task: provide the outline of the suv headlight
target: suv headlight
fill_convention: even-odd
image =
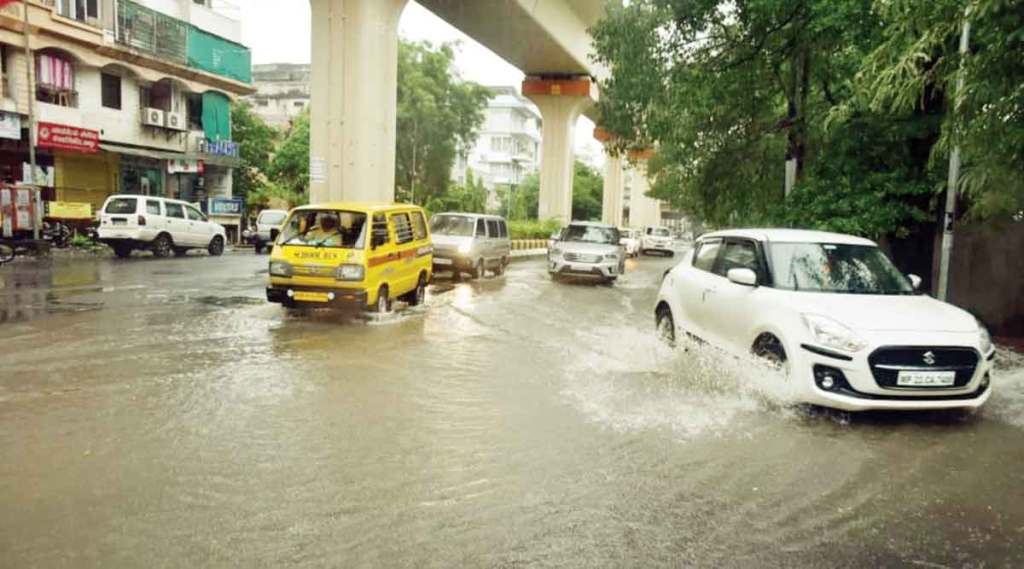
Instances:
[[[562,251],[559,247],[556,246],[549,249],[549,254],[552,255],[559,255],[563,252]]]
[[[609,253],[611,254],[607,254],[604,256],[605,260],[613,261],[618,259],[618,255],[615,253]]]
[[[364,269],[362,265],[354,264],[342,264],[337,267],[335,276],[336,280],[345,281],[361,281],[364,277]]]
[[[992,340],[990,334],[985,326],[978,320],[979,345],[982,355],[987,355],[992,350],[993,346]]]
[[[823,346],[848,352],[857,352],[868,346],[853,330],[831,318],[819,314],[805,313],[800,316],[816,342]]]
[[[282,261],[271,261],[269,265],[269,272],[271,276],[290,277],[294,275],[293,267],[288,262]]]

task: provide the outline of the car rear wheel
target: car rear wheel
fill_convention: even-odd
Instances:
[[[663,305],[658,308],[656,315],[656,325],[657,335],[660,340],[671,346],[675,346],[675,326],[671,311],[667,306]]]
[[[172,252],[173,243],[167,234],[160,234],[154,241],[151,248],[154,256],[163,258],[169,256]]]
[[[223,253],[224,249],[224,239],[220,236],[215,236],[211,242],[208,247],[208,253],[213,256],[219,256]]]

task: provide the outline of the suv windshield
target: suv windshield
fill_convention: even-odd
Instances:
[[[472,236],[475,224],[473,217],[454,215],[436,215],[431,220],[431,232],[439,235],[458,236]]]
[[[775,287],[791,290],[859,294],[913,294],[913,288],[906,277],[896,268],[885,254],[875,246],[839,244],[805,243],[771,243],[770,248],[770,261]]]
[[[359,212],[322,210],[301,210],[293,213],[283,230],[282,245],[304,245],[308,246],[359,249],[364,248],[364,231],[366,215]]]
[[[284,220],[287,214],[283,212],[264,212],[259,215],[258,223],[266,225],[280,225]]]
[[[657,237],[670,237],[670,231],[666,228],[655,228],[651,234]]]
[[[104,212],[110,214],[126,214],[135,213],[137,205],[137,198],[114,198],[109,201],[106,206]]]
[[[606,227],[585,225],[570,225],[564,231],[562,238],[563,241],[573,241],[590,243],[611,244],[619,244],[618,230]]]

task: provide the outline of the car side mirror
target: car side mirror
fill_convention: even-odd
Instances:
[[[915,291],[919,290],[922,283],[922,278],[915,274],[907,274],[908,277],[911,283],[913,288]]]
[[[375,249],[379,246],[387,243],[389,235],[388,234],[388,230],[385,228],[375,228],[372,232],[371,244],[371,248]]]
[[[757,276],[755,272],[748,268],[732,268],[727,273],[728,280],[739,285],[755,287],[757,286]]]

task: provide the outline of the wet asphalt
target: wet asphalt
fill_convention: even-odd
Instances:
[[[653,337],[653,300],[662,274],[675,260],[652,257],[628,262],[626,275],[615,285],[550,281],[541,259],[514,263],[504,276],[453,283],[441,277],[430,289],[427,303],[383,318],[289,311],[264,301],[267,256],[238,251],[221,257],[98,259],[14,263],[0,271],[0,567],[1024,567],[1024,366],[1004,356],[989,406],[971,418],[940,414],[847,414],[809,411],[771,395],[772,373],[707,349],[671,350]]]

